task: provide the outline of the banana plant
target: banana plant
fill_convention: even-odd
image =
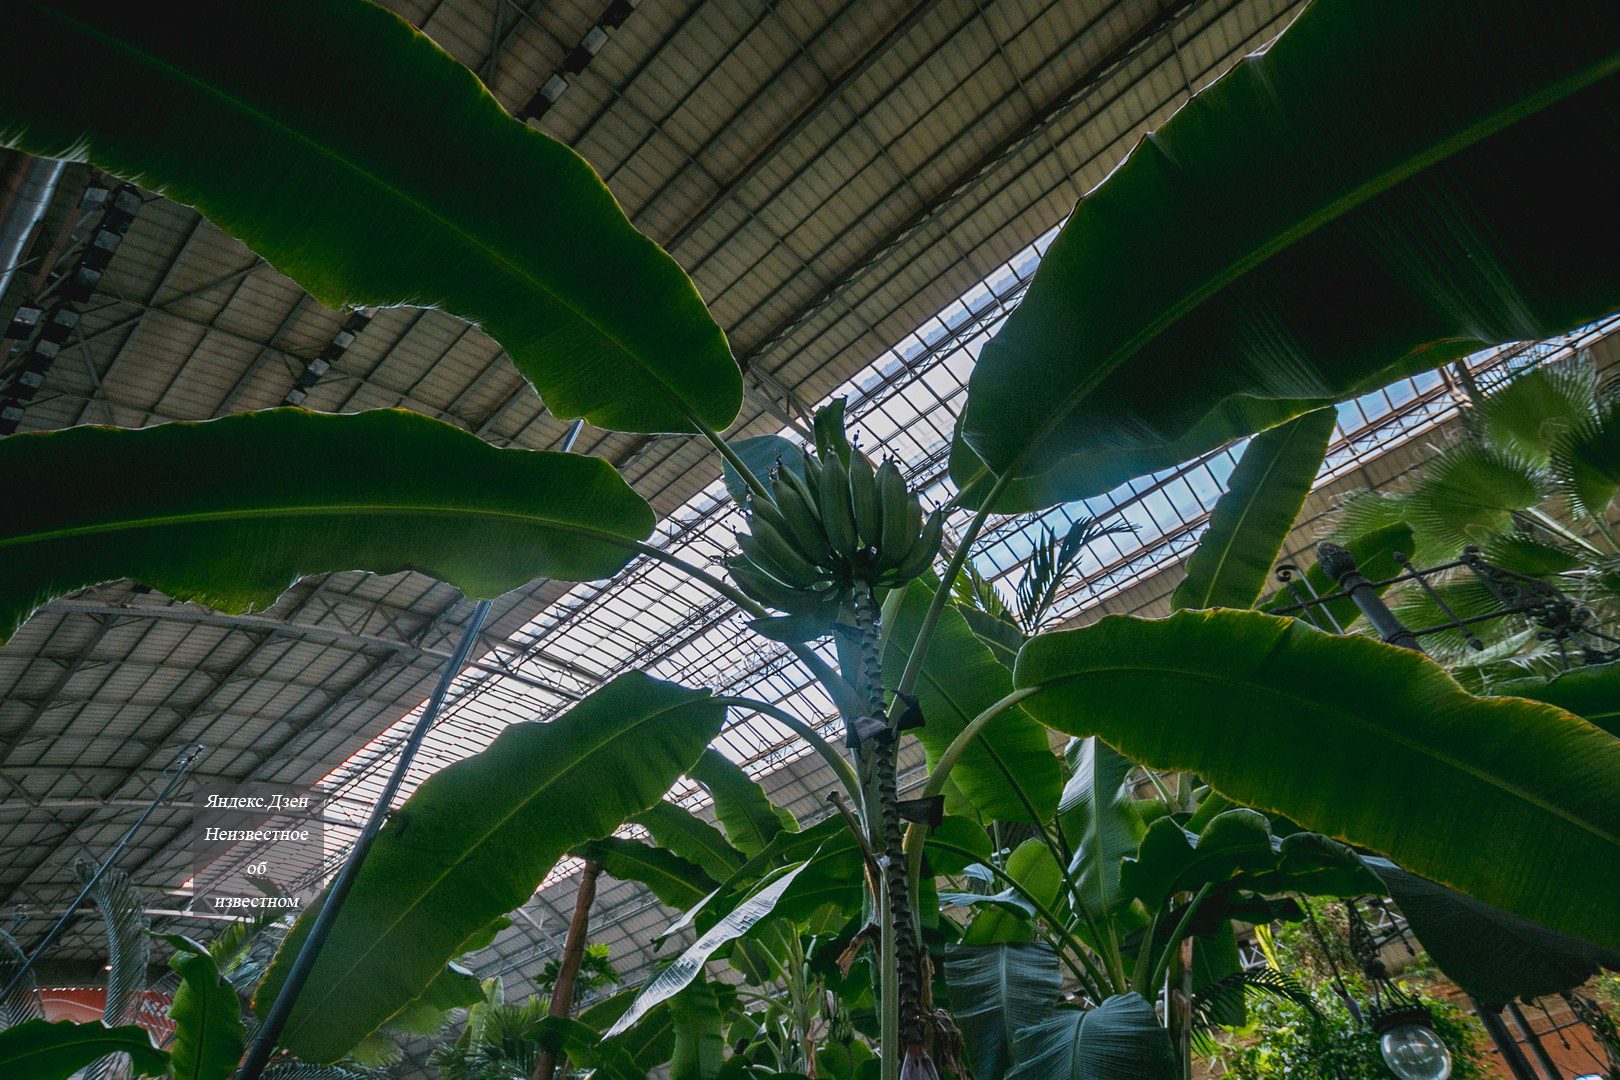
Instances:
[[[0,527],[0,626],[8,631],[51,596],[126,575],[232,611],[263,605],[302,573],[419,568],[484,597],[541,576],[580,581],[612,575],[637,553],[672,564],[731,600],[798,657],[839,708],[851,761],[782,709],[623,676],[550,725],[521,725],[425,784],[386,826],[301,995],[285,1043],[316,1061],[334,1061],[421,996],[463,947],[533,892],[558,857],[644,814],[699,757],[732,706],[755,708],[803,734],[839,777],[850,816],[819,832],[752,815],[740,867],[709,872],[740,910],[715,912],[662,1008],[683,1018],[673,1052],[682,1074],[702,1075],[717,1063],[714,989],[696,978],[709,957],[779,909],[854,893],[876,925],[882,1077],[928,1080],[953,1028],[927,1001],[923,862],[942,801],[1030,831],[1017,866],[1058,885],[1015,893],[1082,947],[1069,951],[1098,1008],[1046,1017],[1021,1052],[1051,1075],[1081,1069],[1114,1038],[1151,1063],[1140,995],[1168,962],[1156,927],[1131,954],[1126,897],[1112,876],[1125,800],[1103,781],[1104,743],[1157,771],[1196,773],[1217,793],[1388,853],[1415,870],[1564,931],[1613,947],[1620,847],[1620,742],[1570,712],[1517,699],[1474,699],[1425,659],[1252,611],[1217,610],[1039,634],[1018,646],[1011,677],[946,608],[990,515],[1078,498],[1496,342],[1561,332],[1614,309],[1620,275],[1608,253],[1620,235],[1605,182],[1620,151],[1587,135],[1607,123],[1620,96],[1620,15],[1605,5],[1365,5],[1316,0],[1280,39],[1195,98],[1081,203],[975,370],[951,460],[960,506],[976,508],[934,582],[945,508],[926,514],[892,461],[876,465],[848,443],[838,409],[817,417],[814,445],[764,470],[719,435],[738,414],[742,381],[720,330],[679,267],[634,229],[583,160],[506,115],[468,71],[394,16],[363,0],[299,0],[194,19],[189,11],[129,12],[81,0],[37,0],[7,24],[38,44],[0,71],[0,143],[87,162],[192,205],[331,307],[410,303],[425,295],[489,330],[559,418],[706,438],[739,483],[748,526],[723,578],[646,544],[652,512],[605,463],[545,452],[500,451],[446,425],[397,412],[321,417],[290,410],[134,431],[81,429],[0,439],[0,468],[22,489]],[[1062,821],[1065,777],[1041,726],[1090,742],[1090,787]],[[895,753],[913,730],[931,747],[920,799],[898,798]],[[334,471],[290,481],[273,462],[318,443]],[[941,823],[935,860],[989,843]],[[307,915],[257,990],[262,1003],[281,985]],[[1552,173],[1542,163],[1570,144],[1589,153],[1584,169]],[[1017,935],[1017,904],[1000,904],[989,936]],[[403,145],[376,116],[410,115],[414,141]],[[1601,467],[1578,482],[1583,507],[1605,491]],[[841,671],[804,643],[833,633]],[[660,1006],[627,1005],[619,1023],[634,1028]],[[1244,606],[1250,585],[1195,601]],[[468,187],[466,175],[508,177],[511,189]],[[1202,907],[1189,905],[1164,930],[1168,942]],[[55,498],[66,476],[81,479],[72,507]],[[314,65],[331,74],[318,85],[287,75]],[[85,74],[66,90],[50,74],[67,66]],[[544,214],[508,192],[546,192]],[[1435,815],[1421,831],[1391,806]],[[710,838],[689,829],[681,840],[695,856]],[[1502,874],[1504,845],[1523,869]],[[1367,70],[1392,73],[1368,93]]]

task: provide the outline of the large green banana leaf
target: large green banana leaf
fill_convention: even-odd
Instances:
[[[516,724],[504,730],[488,748],[429,777],[381,831],[315,964],[282,1037],[282,1045],[309,1061],[334,1061],[423,990],[472,935],[529,899],[560,856],[584,840],[605,835],[661,798],[719,731],[726,712],[708,694],[630,672],[610,682],[553,722]],[[306,911],[278,953],[253,1002],[261,1015],[275,997],[319,907]]]
[[[950,1008],[965,1041],[975,1080],[1000,1080],[1011,1065],[1013,1040],[1017,1032],[1046,1018],[1060,998],[1061,979],[1056,952],[1047,943],[1012,943],[984,946],[946,945],[944,975],[950,994]]]
[[[749,777],[741,768],[718,751],[706,750],[688,775],[703,786],[714,800],[716,815],[730,843],[746,855],[753,856],[763,851],[778,834],[785,830],[797,831],[797,824],[787,811],[771,803],[760,785]]]
[[[703,868],[706,873],[717,880],[724,880],[746,861],[743,853],[734,848],[717,828],[685,809],[667,801],[663,801],[631,820],[647,829],[655,844]]]
[[[1011,709],[993,721],[959,758],[949,778],[985,819],[1046,823],[1055,812],[1063,783],[1061,767],[1044,730],[1021,709]],[[931,638],[915,690],[926,725],[915,733],[924,746],[930,768],[972,718],[1011,691],[1011,675],[979,639],[954,605],[947,605]],[[897,683],[932,597],[932,589],[922,581],[911,583],[889,632],[884,662],[885,679],[891,689]]]
[[[1130,900],[1120,890],[1121,859],[1137,850],[1145,827],[1133,804],[1133,788],[1128,779],[1136,764],[1096,737],[1074,740],[1066,752],[1071,771],[1058,810],[1058,823],[1073,852],[1071,872],[1079,899],[1094,918],[1109,917]]]
[[[684,911],[712,892],[719,885],[702,868],[664,848],[617,836],[610,836],[594,840],[575,849],[571,854],[596,862],[609,876],[645,885],[661,903]]]
[[[741,406],[741,377],[722,332],[677,264],[633,227],[594,171],[575,152],[507,115],[472,73],[395,15],[365,0],[302,0],[217,6],[203,19],[187,4],[142,8],[74,0],[30,0],[7,11],[8,36],[31,43],[0,70],[0,143],[42,156],[82,160],[198,209],[330,307],[432,305],[479,324],[499,341],[558,418],[581,416],[602,427],[648,432],[725,428]]]
[[[1255,605],[1269,581],[1272,569],[1319,470],[1336,426],[1336,411],[1323,408],[1257,435],[1248,445],[1212,513],[1207,530],[1187,564],[1187,574],[1171,597],[1173,610],[1221,607],[1247,609]]]
[[[205,947],[178,935],[166,935],[164,939],[177,949],[168,964],[179,974],[181,981],[175,992],[169,1014],[175,1025],[170,1068],[172,1080],[228,1080],[242,1058],[244,1031],[240,1003],[235,988],[221,977],[214,960]]]
[[[1512,698],[1473,698],[1423,655],[1358,637],[1322,634],[1299,623],[1254,612],[1217,610],[1150,620],[1113,616],[1084,629],[1038,636],[1021,651],[1014,681],[1042,691],[1025,703],[1038,719],[1072,735],[1098,735],[1134,759],[1156,769],[1192,771],[1230,799],[1284,815],[1310,830],[1385,852],[1408,868],[1552,928],[1613,948],[1620,945],[1620,740],[1557,708]]]
[[[698,980],[670,999],[669,1006],[674,1025],[675,1039],[670,1065],[670,1080],[714,1080],[720,1070],[724,1058],[725,1046],[722,1014],[715,987],[706,980]]]
[[[1449,978],[1490,1007],[1498,1008],[1519,997],[1529,1000],[1578,988],[1603,969],[1620,970],[1620,954],[1553,931],[1406,871],[1386,859],[1364,855],[1360,860],[1381,879],[1423,948]]]
[[[1318,0],[1265,52],[1249,56],[1143,141],[1107,180],[1083,199],[1044,258],[1023,302],[981,354],[970,381],[962,436],[992,473],[1034,477],[1042,504],[1096,494],[1113,484],[1496,342],[1538,338],[1583,324],[1620,306],[1620,267],[1607,251],[1620,237],[1620,211],[1609,189],[1620,164],[1620,145],[1605,136],[1620,105],[1620,9],[1608,4],[1457,0],[1369,5],[1358,0]],[[1545,160],[1574,146],[1583,147],[1580,176],[1545,168]]]
[[[110,1054],[125,1053],[130,1055],[135,1076],[167,1076],[170,1055],[153,1047],[149,1033],[143,1028],[133,1025],[109,1028],[98,1022],[80,1023],[34,1019],[0,1032],[0,1075],[35,1080],[67,1080],[84,1067]]]
[[[1019,1032],[1014,1047],[1016,1064],[1006,1080],[1174,1080],[1179,1072],[1168,1032],[1159,1023],[1152,1006],[1138,994],[1113,995],[1092,1010],[1062,1009],[1043,1021]]]
[[[1620,660],[1607,663],[1578,667],[1551,677],[1534,676],[1504,681],[1493,687],[1493,694],[1500,696],[1520,697],[1553,705],[1579,716],[1613,735],[1620,736]]]
[[[0,439],[0,471],[10,486],[9,509],[0,521],[0,640],[12,633],[36,606],[66,592],[113,579],[132,577],[172,595],[233,613],[267,606],[300,576],[342,569],[389,573],[412,568],[448,581],[471,595],[492,597],[541,576],[582,581],[610,576],[623,566],[655,524],[651,509],[606,462],[582,455],[496,448],[450,425],[399,409],[334,416],[281,407],[202,423],[175,423],[140,429],[84,427]]]

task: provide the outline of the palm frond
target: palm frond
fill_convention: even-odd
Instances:
[[[263,1080],[386,1080],[387,1075],[384,1071],[352,1067],[347,1065],[322,1065],[300,1062],[285,1062],[268,1067],[262,1075]]]
[[[1525,458],[1468,440],[1441,449],[1427,462],[1404,498],[1406,519],[1419,537],[1419,560],[1452,557],[1466,545],[1480,543],[1511,528],[1514,513],[1537,505],[1548,494],[1548,477]]]
[[[145,914],[145,897],[131,883],[126,872],[114,868],[106,870],[89,894],[101,913],[108,941],[108,971],[103,1020],[110,1026],[133,1023],[146,988],[153,944],[149,935],[150,920]],[[75,861],[75,870],[82,882],[88,883],[97,870],[97,864],[88,858]]]
[[[44,1018],[43,1004],[36,982],[31,971],[18,984],[4,1000],[0,1000],[0,1031],[28,1020]],[[0,980],[9,985],[26,961],[26,953],[9,932],[0,929]]]
[[[1581,518],[1604,521],[1609,507],[1620,490],[1620,397],[1612,397],[1575,427],[1558,434],[1552,450],[1552,471],[1572,513]]]
[[[1583,352],[1565,360],[1521,373],[1486,398],[1473,412],[1472,427],[1487,444],[1543,467],[1549,462],[1555,441],[1561,433],[1579,426],[1596,413],[1596,381],[1592,360]]]
[[[1019,621],[1025,633],[1031,635],[1037,633],[1056,598],[1065,578],[1088,546],[1108,536],[1138,531],[1139,525],[1123,522],[1103,525],[1093,518],[1082,517],[1074,521],[1061,539],[1050,527],[1043,527],[1043,539],[1033,548],[1024,573],[1016,589],[1019,608]]]
[[[1229,1014],[1253,995],[1267,995],[1291,1002],[1303,1008],[1314,1017],[1320,1015],[1315,1002],[1301,983],[1289,975],[1269,966],[1236,972],[1212,983],[1193,994],[1191,1002],[1191,1029],[1195,1045],[1200,1052],[1207,1055],[1215,1050],[1213,1035],[1218,1027],[1215,1017]]]
[[[993,584],[984,577],[971,560],[967,560],[952,585],[952,596],[959,606],[980,611],[996,616],[1011,616],[1008,608]]]

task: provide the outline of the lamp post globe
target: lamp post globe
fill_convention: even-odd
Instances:
[[[1385,1063],[1400,1080],[1448,1080],[1452,1071],[1452,1055],[1428,1024],[1406,1023],[1391,1027],[1383,1032],[1380,1039],[1380,1050]]]

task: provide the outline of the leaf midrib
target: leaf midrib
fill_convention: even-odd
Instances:
[[[1495,776],[1363,719],[1357,715],[1335,706],[1325,706],[1318,699],[1285,691],[1269,683],[1223,677],[1200,671],[1161,665],[1114,665],[1058,677],[1035,684],[1044,690],[1071,683],[1112,675],[1164,677],[1168,675],[1213,685],[1246,687],[1275,698],[1332,714],[1348,725],[1362,729],[1439,763],[1450,766],[1464,775],[1516,797],[1524,802],[1589,833],[1612,846],[1620,847],[1620,839],[1515,785],[1506,783]]]
[[[284,506],[234,508],[225,510],[159,515],[143,518],[119,518],[115,520],[0,538],[0,549],[150,528],[182,527],[223,522],[318,517],[377,517],[420,516],[514,521],[534,526],[559,528],[622,546],[632,546],[635,542],[629,537],[586,526],[572,520],[538,513],[525,513],[484,508],[464,508],[405,503],[322,503]]]
[[[85,36],[109,46],[111,50],[134,57],[138,65],[156,69],[253,118],[316,152],[384,194],[415,210],[454,236],[460,237],[470,249],[483,254],[500,269],[553,300],[610,343],[648,377],[670,398],[680,412],[695,420],[694,410],[673,387],[615,334],[501,252],[473,236],[450,219],[369,170],[217,86],[78,19],[30,0],[34,7],[48,16],[78,29]]]

